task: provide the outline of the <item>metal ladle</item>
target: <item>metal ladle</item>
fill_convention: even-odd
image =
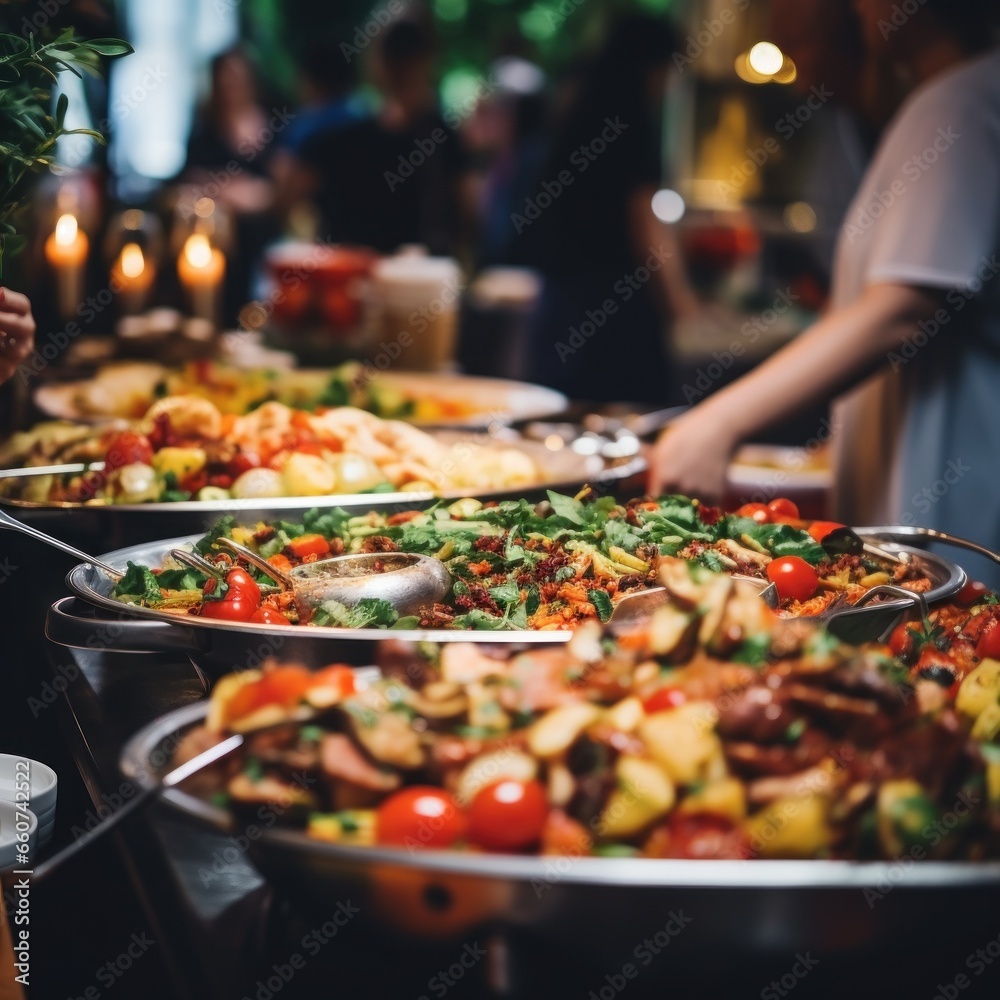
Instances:
[[[217,545],[232,552],[264,572],[284,590],[291,591],[297,601],[312,609],[332,600],[350,607],[367,598],[387,600],[400,615],[408,614],[428,605],[441,601],[452,587],[452,576],[440,561],[432,557],[412,553],[392,552],[347,554],[303,564],[287,572],[279,570],[258,554],[228,538],[219,538]],[[199,563],[182,557],[179,551],[174,555],[203,570]]]
[[[123,572],[96,557],[20,521],[12,517],[0,509],[0,527],[17,531],[42,543],[71,555],[102,570],[113,579],[117,581],[123,576]]]

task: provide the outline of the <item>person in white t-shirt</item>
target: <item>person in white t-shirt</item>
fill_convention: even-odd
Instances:
[[[850,524],[915,523],[953,532],[1000,551],[1000,91],[999,4],[994,0],[916,0],[909,6],[886,0],[854,0],[873,58],[886,61],[909,79],[914,89],[889,126],[842,225],[838,242],[829,312],[820,321],[749,374],[709,398],[665,430],[654,450],[650,488],[657,493],[670,488],[709,499],[722,495],[728,461],[740,442],[803,408],[842,393],[834,407],[836,493],[833,515]],[[1000,587],[998,566],[972,562],[975,574]]]

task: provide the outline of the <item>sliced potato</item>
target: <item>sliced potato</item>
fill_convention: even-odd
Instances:
[[[996,704],[1000,695],[1000,661],[986,658],[976,668],[963,679],[954,704],[958,711],[970,718],[977,718],[990,704]]]
[[[538,763],[533,757],[520,751],[501,749],[488,753],[482,754],[473,759],[463,770],[458,779],[455,790],[456,799],[463,805],[470,803],[483,788],[503,780],[526,782],[533,780],[538,774]]]
[[[572,745],[584,730],[600,717],[600,708],[588,702],[573,702],[553,708],[531,726],[528,732],[528,746],[532,753],[543,759],[560,755]]]
[[[673,783],[658,764],[646,758],[622,754],[615,766],[616,786],[606,804],[595,831],[603,839],[627,838],[635,835],[666,815],[674,805],[676,795]]]
[[[801,797],[788,797],[777,800],[750,818],[745,825],[754,855],[763,858],[812,858],[822,853],[833,841],[834,833],[828,821],[829,802],[823,795],[809,795]]]
[[[172,474],[179,480],[199,472],[205,467],[207,459],[206,453],[202,448],[170,447],[164,447],[152,455],[152,466],[162,475]]]
[[[307,830],[308,835],[326,841],[354,846],[374,846],[376,838],[376,811],[366,809],[353,809],[331,814],[313,814],[309,819]]]
[[[747,804],[745,786],[737,778],[725,777],[709,783],[685,796],[678,805],[678,813],[708,813],[725,817],[737,822],[743,821],[747,814]]]
[[[714,728],[719,713],[711,702],[692,701],[666,711],[654,713],[643,720],[638,731],[651,757],[664,768],[673,780],[679,784],[692,784],[705,779],[713,762],[717,760],[721,752],[721,744]]]

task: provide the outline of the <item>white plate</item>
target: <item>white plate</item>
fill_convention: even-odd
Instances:
[[[54,812],[57,795],[57,776],[55,771],[44,763],[16,754],[0,754],[0,801],[14,802],[17,784],[26,776],[29,784],[29,807],[36,816],[40,818]],[[27,775],[17,766],[20,761],[28,765]]]
[[[513,380],[446,374],[385,371],[374,374],[379,383],[408,395],[428,397],[473,408],[474,412],[466,416],[434,421],[435,426],[483,428],[499,423],[538,419],[554,415],[566,409],[569,401],[563,394],[542,386]],[[93,380],[77,380],[38,386],[33,395],[35,406],[48,417],[80,422],[95,422],[120,417],[117,412],[83,412],[78,403],[79,392]],[[136,363],[136,394],[159,380],[150,363]],[[307,382],[314,377],[321,388],[327,373],[325,369],[301,369],[287,374],[290,380]],[[118,366],[118,372],[128,372],[126,366]]]

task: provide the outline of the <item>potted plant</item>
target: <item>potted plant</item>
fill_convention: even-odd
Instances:
[[[53,110],[51,92],[59,72],[66,70],[80,77],[85,72],[99,74],[101,57],[116,57],[132,52],[131,46],[122,40],[113,38],[81,39],[72,28],[67,28],[48,40],[40,40],[33,32],[25,36],[0,32],[0,276],[5,255],[22,249],[25,239],[18,233],[14,219],[27,198],[29,177],[52,166],[56,143],[62,135],[86,134],[101,142],[105,141],[101,133],[88,129],[67,129],[64,124],[68,105],[67,95],[61,94]]]

